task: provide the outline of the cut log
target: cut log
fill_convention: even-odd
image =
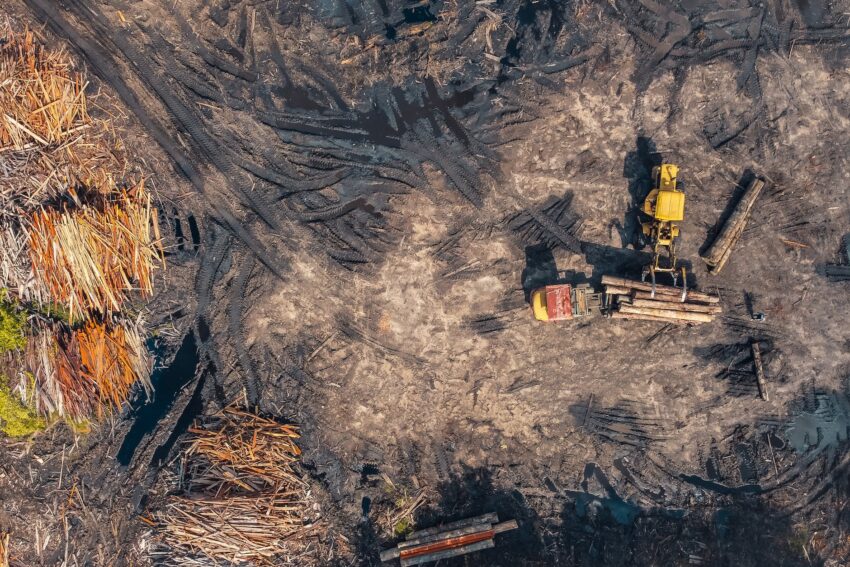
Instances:
[[[764,180],[755,177],[747,188],[732,213],[726,221],[715,239],[704,255],[701,256],[708,266],[710,273],[715,274],[719,273],[731,255],[732,250],[743,232],[756,201],[765,186]]]
[[[671,294],[666,292],[662,293],[657,293],[653,299],[651,292],[636,290],[631,293],[632,298],[639,299],[661,301],[676,302],[681,303],[681,294]],[[696,300],[689,292],[686,302],[688,304],[717,305],[719,302],[719,297],[713,296],[708,296],[712,299],[710,301]]]
[[[651,283],[625,279],[613,276],[604,275],[602,278],[602,284],[608,286],[613,286],[650,292],[654,289]],[[719,298],[706,293],[692,290],[688,290],[686,296],[687,300],[699,301],[709,303],[719,303]],[[675,295],[681,299],[682,289],[671,286],[656,284],[655,289],[656,294]]]
[[[643,320],[661,322],[668,324],[679,324],[683,325],[689,323],[688,321],[678,320],[648,315],[637,314],[615,311],[609,316],[613,319]]]
[[[655,309],[661,309],[687,312],[713,314],[718,314],[722,312],[722,308],[718,305],[707,305],[656,300],[643,299],[633,298],[630,304],[635,307],[639,307]]]
[[[769,401],[765,378],[759,345],[758,341],[752,340],[751,345],[755,370],[758,387],[761,398],[765,401]]]
[[[609,285],[605,287],[605,293],[612,295],[629,295],[631,292],[631,288]]]
[[[715,319],[711,314],[701,313],[695,313],[663,309],[651,309],[643,307],[636,307],[624,304],[619,306],[619,312],[624,313],[638,314],[664,318],[689,322],[696,322],[700,323],[707,322],[711,322]]]

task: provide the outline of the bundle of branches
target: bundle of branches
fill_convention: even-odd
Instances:
[[[298,436],[296,428],[230,406],[200,425],[193,427],[182,458],[180,485],[188,488],[184,493],[170,497],[163,510],[157,516],[159,531],[164,545],[218,560],[237,562],[244,561],[259,565],[318,565],[318,541],[314,536],[320,535],[320,525],[308,517],[312,510],[308,487],[299,477],[296,468],[300,451],[294,441]]]
[[[0,364],[0,371],[9,377],[13,389],[27,407],[32,407],[42,416],[56,415],[82,420],[120,406],[129,399],[137,383],[150,395],[152,388],[150,382],[150,361],[138,328],[142,324],[116,319],[103,322],[89,320],[79,328],[71,329],[65,324],[42,319],[34,321],[25,347],[21,352],[8,354]]]
[[[153,270],[163,262],[156,213],[142,181],[134,187],[123,191],[116,196],[62,211],[42,209],[33,215],[28,233],[29,255],[36,278],[46,289],[51,298],[67,307],[73,319],[82,318],[89,312],[108,314],[119,312],[132,291],[139,290],[143,297],[153,295]],[[71,196],[80,202],[72,191]]]

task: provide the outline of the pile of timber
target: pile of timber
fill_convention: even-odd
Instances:
[[[751,182],[730,216],[723,225],[714,241],[705,253],[701,256],[707,265],[711,274],[718,274],[728,260],[735,245],[742,235],[747,222],[753,210],[755,202],[765,186],[764,180],[755,177]]]
[[[647,320],[679,324],[712,322],[716,316],[722,312],[722,308],[719,304],[719,297],[693,290],[637,281],[611,276],[603,276],[602,281],[608,298],[609,314],[611,318]]]
[[[515,520],[500,523],[497,514],[489,513],[483,515],[411,533],[407,538],[396,547],[383,551],[380,556],[382,562],[400,559],[401,567],[407,567],[467,554],[472,552],[495,547],[494,538],[496,534],[515,529],[519,526]]]

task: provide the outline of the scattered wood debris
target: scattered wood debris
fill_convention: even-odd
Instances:
[[[719,297],[702,292],[669,286],[629,280],[612,276],[603,276],[602,280],[608,300],[610,318],[648,320],[679,324],[712,322],[716,316],[722,312],[722,308],[719,304]]]
[[[712,244],[701,257],[708,265],[710,273],[718,274],[728,260],[735,245],[742,234],[758,197],[765,186],[764,180],[755,177],[750,183],[732,213],[726,221]]]
[[[202,424],[193,427],[181,459],[180,473],[175,483],[184,490],[169,497],[162,511],[156,514],[154,521],[163,544],[216,560],[235,562],[251,562],[258,565],[320,565],[320,538],[326,531],[318,516],[307,485],[296,470],[300,450],[294,442],[299,437],[296,428],[243,410],[237,406],[229,406]]]

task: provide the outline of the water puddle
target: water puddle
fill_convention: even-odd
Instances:
[[[156,368],[152,374],[151,379],[154,389],[153,399],[142,402],[138,407],[134,407],[131,417],[134,421],[119,450],[116,458],[120,465],[125,466],[129,465],[137,448],[143,439],[155,429],[162,418],[169,412],[180,390],[193,379],[199,359],[194,334],[190,332],[186,336],[172,362],[169,366]]]

